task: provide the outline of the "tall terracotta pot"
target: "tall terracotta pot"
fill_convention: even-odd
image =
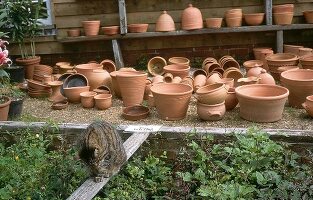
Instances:
[[[123,105],[127,107],[129,106],[138,105],[142,103],[144,95],[144,93],[146,85],[147,73],[138,71],[122,71],[116,74],[117,83],[118,83],[123,101]]]
[[[36,56],[34,57],[25,59],[19,58],[18,57],[15,61],[18,66],[23,66],[24,68],[25,75],[25,79],[33,79],[34,71],[35,67],[34,66],[40,63],[41,59],[41,57],[40,56]]]
[[[4,103],[0,104],[0,121],[7,121],[8,118],[9,106],[11,102],[11,99],[8,97],[4,97],[2,98],[6,101]]]

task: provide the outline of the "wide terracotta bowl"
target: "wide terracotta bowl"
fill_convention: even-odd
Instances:
[[[123,113],[122,116],[126,119],[131,121],[135,121],[143,119],[148,117],[149,113],[149,108],[144,106],[138,105],[134,105],[136,106],[130,106],[123,109]]]
[[[114,35],[119,34],[119,30],[120,30],[119,26],[108,26],[106,27],[101,27],[101,29],[105,35]]]
[[[164,73],[170,73],[174,76],[172,77],[178,76],[183,79],[184,78],[188,76],[189,75],[190,67],[191,66],[183,65],[179,65],[174,64],[170,65],[164,66]]]
[[[289,94],[288,89],[284,87],[275,85],[257,84],[249,85],[240,86],[235,89],[236,95],[238,99],[240,107],[240,116],[244,119],[255,122],[274,122],[279,120],[282,118],[282,114],[284,109],[285,103]]]
[[[195,97],[200,103],[212,105],[221,103],[224,101],[225,101],[227,95],[228,87],[224,86],[226,85],[222,83],[216,83],[214,84],[208,85],[198,88],[194,95]]]
[[[150,88],[153,95],[154,101],[158,114],[161,119],[168,120],[180,120],[186,117],[186,115],[188,108],[193,89],[192,87],[186,84],[176,83],[160,83],[154,85]]]
[[[313,70],[307,69],[298,69],[296,70],[289,70],[281,73],[281,77],[280,79],[283,86],[289,89],[290,93],[288,100],[290,106],[297,108],[302,108],[302,103],[305,102],[307,96],[312,95],[313,93]]]
[[[63,88],[65,97],[67,97],[68,101],[72,103],[80,103],[81,97],[80,98],[80,93],[89,91],[90,87],[91,86],[84,86],[80,87],[75,87]]]
[[[149,24],[129,24],[128,27],[129,32],[132,33],[140,33],[147,32]]]
[[[254,26],[256,26],[262,24],[262,23],[264,20],[264,18],[265,14],[263,13],[253,13],[249,14],[244,14],[244,19],[247,25]]]
[[[182,57],[172,57],[168,59],[170,65],[171,64],[175,64],[184,65],[188,65],[189,67],[190,63],[190,60],[188,58]]]
[[[308,96],[306,97],[306,101],[303,103],[302,104],[303,108],[305,109],[309,116],[313,117],[313,95]]]

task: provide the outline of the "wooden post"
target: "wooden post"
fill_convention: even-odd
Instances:
[[[115,62],[117,69],[119,69],[123,67],[124,67],[124,61],[123,63],[122,53],[120,48],[119,43],[115,38],[113,41],[112,39],[112,47],[114,55],[115,61]]]
[[[272,0],[264,0],[265,2],[265,9],[266,21],[266,25],[272,25]]]
[[[282,53],[283,51],[283,46],[284,42],[283,35],[283,30],[278,30],[276,33],[276,43],[277,53]]]
[[[126,9],[125,0],[118,0],[119,10],[120,26],[120,34],[124,35],[125,34],[127,33],[127,20]]]

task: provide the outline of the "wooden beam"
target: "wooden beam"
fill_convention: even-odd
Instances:
[[[277,53],[282,53],[283,51],[284,38],[283,37],[283,30],[278,30],[276,33],[276,43]]]
[[[91,200],[106,184],[110,179],[111,177],[107,178],[106,177],[103,181],[98,183],[94,182],[93,178],[90,178],[85,181],[77,190],[75,190],[67,200]],[[129,159],[149,136],[149,133],[135,133],[127,139],[123,144],[127,155],[127,160]]]
[[[112,47],[114,55],[115,61],[115,62],[117,69],[119,69],[123,67],[124,67],[124,65],[121,49],[119,43],[115,38],[113,41],[112,39]]]
[[[127,20],[126,9],[125,0],[118,0],[119,10],[120,26],[120,33],[123,35],[127,33]]]
[[[272,25],[272,0],[264,0],[265,2],[264,1],[265,8],[266,24],[267,25]]]

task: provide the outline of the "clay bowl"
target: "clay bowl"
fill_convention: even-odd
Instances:
[[[64,80],[63,84],[63,88],[76,87],[86,86],[90,85],[88,83],[88,79],[82,74],[76,73],[78,74],[73,74],[69,76]]]
[[[206,25],[206,27],[209,28],[219,28],[221,27],[223,18],[207,18],[205,19]]]
[[[228,28],[229,27],[238,27],[242,26],[242,17],[231,17],[233,18],[226,17],[225,20]]]
[[[289,53],[275,53],[277,54],[273,54],[266,57],[267,64],[270,66],[278,66],[276,67],[282,66],[297,65],[299,60],[299,57],[297,55]]]
[[[198,88],[194,96],[200,103],[212,105],[221,103],[224,101],[225,101],[228,89],[223,83],[216,83],[208,85]]]
[[[170,64],[174,64],[185,65],[189,66],[190,64],[190,60],[188,58],[182,57],[170,57],[172,58],[168,58],[170,59],[168,60]]]
[[[56,110],[60,110],[64,109],[68,107],[68,101],[67,100],[63,100],[61,101],[53,102],[53,104],[51,106],[52,109]]]
[[[147,32],[147,31],[149,24],[129,24],[128,27],[129,32],[132,33],[140,33]]]
[[[258,84],[248,85],[240,86],[235,89],[236,95],[238,99],[240,107],[240,117],[249,121],[258,122],[273,122],[277,121],[281,119],[285,103],[289,94],[288,89],[281,86],[274,85]]]
[[[92,90],[98,94],[111,94],[111,91],[110,87],[109,87],[105,85],[101,85],[95,89]]]
[[[306,101],[303,103],[302,104],[303,108],[305,109],[309,116],[313,117],[313,95],[308,96],[306,97]]]
[[[294,4],[283,4],[279,5],[273,5],[273,13],[278,13],[289,12],[293,12],[294,10]]]
[[[51,87],[41,83],[41,82],[36,81],[28,79],[26,80],[27,82],[28,88],[30,88],[38,90],[47,90],[51,88]]]
[[[307,11],[303,11],[303,14],[307,23],[313,23],[313,10],[309,10]]]
[[[189,75],[190,67],[191,66],[183,65],[179,65],[174,64],[170,65],[164,66],[164,73],[171,73],[174,77],[177,76],[178,76],[183,79],[184,78]]]
[[[104,110],[110,108],[112,105],[112,94],[99,94],[95,96],[94,97],[95,103],[95,107],[100,110]]]
[[[264,18],[265,14],[263,13],[254,13],[250,14],[244,14],[244,19],[247,25],[254,26],[261,25],[264,20]]]
[[[302,67],[302,68],[307,69],[313,69],[313,54],[309,54],[309,55],[304,56],[300,58],[300,63]]]
[[[72,103],[80,103],[80,93],[84,92],[89,91],[90,87],[91,86],[83,86],[81,87],[74,87],[64,88],[64,96],[67,97],[68,101]]]
[[[312,95],[313,93],[313,70],[307,69],[299,69],[295,70],[289,70],[281,73],[281,77],[280,79],[283,86],[289,89],[290,93],[288,100],[290,106],[293,107],[298,108],[302,108],[302,103],[305,102],[307,96]]]
[[[292,23],[293,16],[293,12],[288,12],[290,13],[284,12],[286,13],[273,13],[274,24],[275,23],[277,25],[288,25]]]
[[[80,29],[69,29],[71,30],[67,30],[67,33],[68,37],[76,37],[80,36]]]
[[[164,66],[168,65],[167,64],[166,60],[163,58],[159,56],[157,56],[152,58],[151,58],[148,63],[147,65],[149,73],[153,76],[159,75],[163,75],[164,73],[164,69],[163,71]]]
[[[158,114],[161,119],[168,120],[180,120],[186,117],[187,112],[188,108],[193,89],[192,87],[186,84],[176,83],[161,83],[157,84],[154,84],[150,89],[153,95],[154,101]]]
[[[105,35],[114,35],[119,34],[119,30],[120,30],[119,26],[108,26],[106,27],[101,27],[101,29]]]
[[[245,66],[246,72],[248,71],[256,65],[261,66],[263,66],[263,61],[259,60],[247,60],[249,61],[245,61],[243,64],[244,68]]]
[[[224,116],[226,111],[225,102],[224,100],[224,102],[217,104],[212,105],[204,104],[197,102],[197,113],[200,119],[207,121],[216,121],[221,120]]]
[[[147,118],[149,114],[149,108],[144,106],[138,105],[134,105],[136,106],[130,106],[123,109],[123,113],[122,115],[126,120],[135,121]]]
[[[84,92],[80,93],[81,101],[81,103],[82,107],[87,108],[93,108],[95,104],[94,97],[95,95],[96,97],[97,93],[93,91],[86,91],[88,92]]]

